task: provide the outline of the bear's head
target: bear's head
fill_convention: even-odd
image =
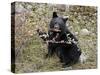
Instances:
[[[55,32],[65,32],[67,27],[66,26],[66,22],[68,19],[68,17],[64,18],[63,17],[59,17],[57,14],[57,12],[53,12],[53,15],[49,26],[49,30]]]

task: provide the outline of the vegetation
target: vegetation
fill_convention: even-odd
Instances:
[[[15,62],[16,66],[15,69],[16,73],[31,72],[36,72],[53,71],[62,71],[72,69],[92,69],[97,67],[97,8],[92,6],[80,6],[66,5],[50,4],[28,3],[20,2],[16,2],[16,6],[15,21],[15,46],[16,58]],[[49,23],[52,17],[52,12],[55,11],[60,15],[63,16],[69,16],[69,19],[66,25],[67,25],[69,29],[72,33],[76,35],[79,41],[79,46],[84,54],[87,60],[82,63],[80,63],[80,62],[74,65],[73,65],[69,68],[62,68],[58,58],[56,55],[53,57],[45,59],[44,57],[47,53],[47,46],[38,36],[36,32],[36,29],[39,28],[43,29],[46,33],[47,32]],[[85,35],[82,34],[82,29],[85,29],[89,31],[89,33],[88,34],[84,33]]]

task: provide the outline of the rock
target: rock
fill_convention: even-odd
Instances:
[[[21,5],[16,5],[16,9],[15,12],[17,13],[21,13],[26,12],[26,9]]]
[[[69,20],[69,16],[63,16],[63,18],[68,18]]]
[[[62,4],[63,5],[56,5],[57,9],[61,11],[65,11],[66,10],[66,6]]]
[[[68,29],[71,30],[73,29],[73,26],[69,26]]]
[[[78,35],[80,33],[76,32],[75,31],[75,35]]]
[[[28,35],[31,36],[33,36],[33,31],[31,29],[29,32],[28,30]]]
[[[16,4],[15,11],[16,14],[29,13],[31,12],[32,8],[32,6],[31,5],[26,8],[27,7],[25,7],[21,4]]]
[[[96,36],[95,33],[91,33],[92,38],[94,36]]]
[[[83,29],[80,31],[80,35],[84,35],[85,36],[90,34],[90,30],[89,32],[87,29]]]
[[[80,57],[79,61],[82,63],[86,62],[87,58],[88,57],[84,54],[86,53],[82,53]]]

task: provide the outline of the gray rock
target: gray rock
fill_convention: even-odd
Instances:
[[[86,29],[83,29],[80,31],[80,35],[84,35],[85,36],[90,34],[90,31]]]
[[[65,11],[66,10],[66,6],[62,4],[63,5],[56,5],[57,9],[61,11]]]
[[[26,9],[21,5],[16,5],[16,9],[15,12],[17,13],[21,13],[26,12]]]
[[[78,35],[80,33],[76,32],[75,31],[75,35]]]
[[[73,29],[73,26],[69,26],[68,29],[71,30]]]

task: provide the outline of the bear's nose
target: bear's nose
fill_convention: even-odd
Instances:
[[[58,24],[56,24],[54,25],[54,29],[55,29],[59,30],[60,28]]]

